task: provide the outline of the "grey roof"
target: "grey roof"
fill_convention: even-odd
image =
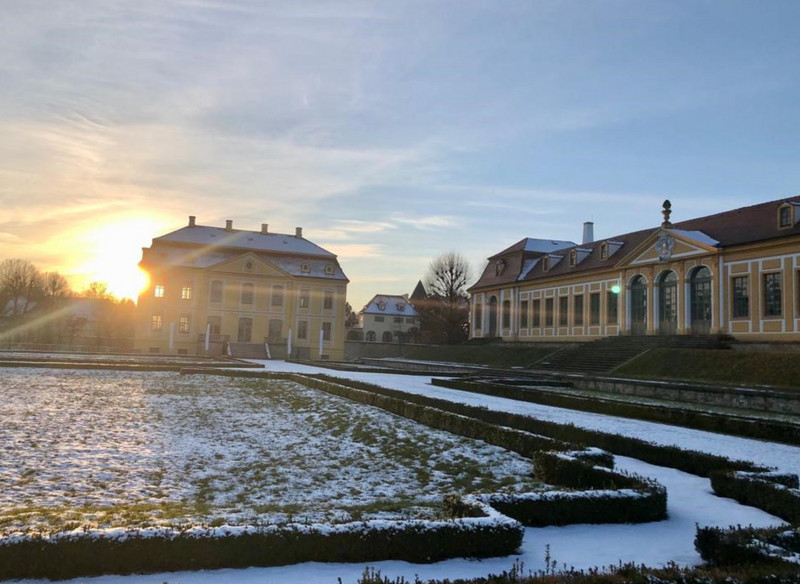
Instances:
[[[668,231],[674,234],[685,237],[692,240],[712,246],[719,246],[719,241],[709,236],[701,231],[695,230],[691,231],[676,229],[668,229]]]
[[[197,226],[187,226],[162,236],[154,238],[153,242],[162,242],[179,243],[228,248],[236,248],[257,251],[273,252],[335,257],[332,253],[313,243],[304,238],[286,234],[270,233],[265,234],[258,231],[249,231],[234,229],[229,230],[218,227],[195,225]]]
[[[407,297],[399,295],[384,295],[378,294],[373,297],[362,310],[360,314],[417,317],[418,313]],[[402,311],[397,306],[403,306]],[[379,308],[383,303],[384,309]]]
[[[532,238],[525,238],[524,251],[541,252],[545,253],[560,250],[567,248],[574,247],[576,244],[570,241],[560,240],[552,240]]]

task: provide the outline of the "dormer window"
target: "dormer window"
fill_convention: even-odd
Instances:
[[[550,268],[550,260],[549,256],[545,256],[543,259],[542,263],[543,269],[544,271],[548,271]]]
[[[577,264],[577,252],[574,250],[570,252],[569,259],[569,265],[574,268]]]
[[[793,225],[792,208],[789,204],[785,204],[779,208],[778,213],[778,227],[782,229],[790,227]]]
[[[325,267],[325,274],[328,275],[333,275],[334,271],[333,267],[329,265]]]
[[[379,302],[378,302],[377,306],[379,310],[383,311],[386,309],[386,305],[385,302],[381,301]]]
[[[396,305],[396,309],[401,312],[405,311],[405,304],[401,303],[397,303]]]
[[[505,264],[505,260],[501,259],[497,261],[495,266],[496,276],[500,276],[503,272],[505,268],[506,262]]]
[[[600,256],[601,260],[607,260],[608,258],[608,244],[605,242],[601,244],[600,251]]]
[[[301,272],[304,273],[308,273],[309,271],[309,264],[305,263],[304,262],[301,266]]]

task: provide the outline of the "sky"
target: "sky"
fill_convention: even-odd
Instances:
[[[794,1],[524,0],[315,1],[239,0],[0,0],[0,259],[18,257],[66,275],[76,290],[102,279],[119,295],[135,295],[136,265],[152,238],[182,227],[193,214],[201,224],[257,230],[267,222],[271,231],[289,233],[302,226],[305,237],[336,254],[349,279],[348,300],[358,310],[375,294],[410,293],[435,256],[456,250],[472,263],[476,279],[486,258],[527,236],[580,242],[583,221],[594,221],[595,240],[659,225],[662,200],[671,199],[673,222],[800,193],[800,39],[796,33],[800,4]]]

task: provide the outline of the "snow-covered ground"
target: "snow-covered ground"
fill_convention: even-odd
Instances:
[[[531,461],[504,449],[441,431],[289,381],[247,379],[170,373],[21,368],[4,371],[0,393],[0,445],[0,533],[35,527],[47,531],[68,525],[143,526],[168,523],[269,524],[288,521],[313,522],[434,517],[444,493],[534,489]]]
[[[693,546],[695,524],[725,526],[734,524],[775,525],[782,523],[779,519],[758,510],[713,495],[708,480],[675,470],[655,466],[623,457],[616,457],[617,466],[657,480],[667,487],[669,519],[661,522],[635,525],[583,525],[527,529],[520,556],[482,560],[455,559],[428,565],[415,565],[402,562],[376,562],[368,564],[390,577],[403,576],[412,582],[416,574],[422,579],[476,577],[508,570],[515,560],[522,560],[527,570],[545,569],[545,546],[549,546],[551,558],[561,565],[583,568],[613,564],[622,561],[659,565],[673,561],[683,564],[697,564],[700,559]],[[649,440],[767,464],[789,472],[800,472],[800,448],[621,418],[573,411],[435,387],[424,377],[387,374],[337,372],[306,366],[269,360],[267,371],[294,371],[300,373],[325,373],[449,400],[522,414],[558,422],[569,422],[584,427],[620,433]],[[283,567],[129,576],[111,576],[74,580],[71,584],[130,584],[157,583],[206,584],[213,583],[276,584],[291,581],[295,584],[335,584],[340,576],[344,583],[354,583],[365,569],[363,564],[310,564]]]

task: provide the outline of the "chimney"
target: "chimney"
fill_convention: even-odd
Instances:
[[[226,225],[225,229],[229,231],[231,231],[233,227],[233,221],[231,220],[226,220]]]
[[[261,233],[264,234],[268,234],[268,224],[266,223],[262,223],[261,226]]]
[[[191,215],[190,217],[189,215],[189,222],[188,226],[191,227],[195,227],[196,225],[196,216]]]
[[[582,243],[586,244],[594,241],[593,222],[583,222],[583,238]]]
[[[302,231],[302,227],[296,227],[296,231],[295,236],[299,238],[302,238],[303,236]]]

